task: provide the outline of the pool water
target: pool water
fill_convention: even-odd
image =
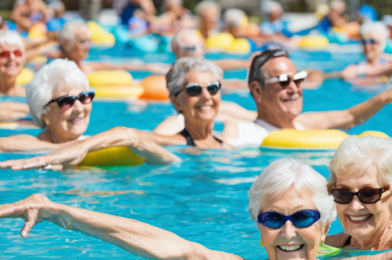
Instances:
[[[175,233],[188,240],[200,243],[211,249],[224,251],[236,254],[248,259],[267,259],[265,251],[259,244],[259,234],[247,210],[249,188],[256,177],[269,163],[276,159],[288,156],[299,159],[311,165],[327,179],[330,174],[326,166],[334,152],[287,152],[249,148],[232,151],[187,151],[184,146],[167,148],[183,158],[183,163],[166,166],[152,166],[144,165],[137,167],[103,169],[83,169],[60,172],[30,170],[17,172],[2,169],[0,183],[0,204],[11,203],[22,199],[34,193],[40,193],[55,202],[86,209],[139,220]],[[34,227],[28,238],[22,239],[19,234],[24,221],[12,219],[0,219],[0,259],[55,258],[81,259],[88,258],[114,258],[141,259],[117,247],[77,232],[62,229],[50,223],[41,223]],[[94,104],[90,126],[85,134],[92,135],[119,125],[141,129],[151,130],[166,117],[176,113],[170,104],[150,104],[145,108],[123,101],[117,102],[96,100]],[[304,90],[304,111],[318,111],[348,108],[377,94],[383,86],[376,91],[355,88],[348,83],[338,80],[327,80],[318,91]],[[363,56],[355,53],[345,54],[334,54],[323,52],[311,52],[298,51],[291,54],[296,65],[302,68],[314,68],[326,71],[341,70],[349,63],[363,60]],[[348,131],[349,134],[358,134],[366,130],[375,130],[382,131],[392,136],[392,120],[391,106],[387,105],[374,117],[364,124]],[[136,54],[127,50],[125,46],[118,46],[101,54],[101,50],[92,50],[89,59],[116,62]],[[225,94],[223,100],[234,101],[249,109],[255,109],[255,105],[248,92]],[[136,62],[142,58],[148,62],[171,62],[175,59],[172,54],[151,54],[142,56],[138,54],[138,58],[129,58],[129,62]],[[26,134],[37,135],[40,130],[0,130],[0,136],[8,136],[14,134]],[[226,72],[225,78],[246,78],[246,70]],[[0,154],[0,161],[18,158],[27,158],[32,155],[20,154]],[[329,234],[335,234],[343,231],[338,220],[331,224]],[[210,54],[206,56],[213,59],[236,57],[232,55]],[[141,79],[150,73],[136,72],[134,78]],[[219,132],[223,126],[220,122],[215,127]],[[360,252],[355,254],[366,254],[370,252]]]

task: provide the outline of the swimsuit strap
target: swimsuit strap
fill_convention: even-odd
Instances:
[[[187,143],[186,145],[191,146],[197,146],[194,141],[192,137],[191,137],[189,133],[186,129],[185,127],[179,134],[183,136],[186,139]],[[214,136],[212,137],[221,144],[223,144],[223,141],[218,138]]]
[[[349,236],[344,245],[343,246],[343,247],[351,244],[351,236]]]

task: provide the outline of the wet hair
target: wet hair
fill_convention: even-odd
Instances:
[[[264,202],[266,198],[273,199],[280,196],[292,187],[304,195],[312,197],[316,208],[320,213],[321,216],[320,221],[322,227],[334,221],[336,217],[336,212],[334,208],[334,202],[333,197],[327,192],[327,180],[320,174],[311,167],[296,160],[289,158],[283,158],[275,161],[268,165],[259,175],[251,187],[249,193],[249,211],[256,225],[258,226],[258,216],[262,211]]]
[[[362,137],[356,137],[352,136],[345,139],[338,148],[329,164],[330,175],[328,183],[328,188],[335,187],[338,176],[342,178],[352,176],[353,178],[357,178],[363,175],[370,168],[374,167],[379,174],[379,183],[384,184],[392,184],[392,140],[388,138],[383,138],[370,136]]]
[[[190,71],[209,71],[214,76],[217,81],[220,81],[223,76],[223,70],[212,62],[202,58],[188,57],[184,57],[179,59],[174,63],[172,67],[166,75],[166,81],[167,87],[171,96],[176,95],[183,87],[185,80],[185,74]]]
[[[89,88],[89,83],[87,77],[77,66],[75,62],[63,59],[57,59],[43,66],[35,75],[32,81],[28,85],[26,89],[26,97],[29,108],[34,120],[40,127],[45,128],[45,124],[42,119],[42,115],[45,111],[44,107],[53,97],[53,92],[59,92],[64,89],[79,89],[86,92]]]

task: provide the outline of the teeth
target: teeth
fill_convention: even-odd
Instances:
[[[369,218],[370,215],[367,215],[363,216],[356,217],[352,216],[349,216],[350,219],[357,222],[362,221],[368,218]]]
[[[285,246],[281,245],[283,246],[277,246],[284,251],[295,251],[299,249],[300,247],[301,249],[301,245]]]
[[[198,108],[201,108],[199,109],[206,110],[211,108],[211,106],[202,106]]]
[[[83,120],[81,119],[83,118],[77,118],[71,121],[74,123],[77,123]]]

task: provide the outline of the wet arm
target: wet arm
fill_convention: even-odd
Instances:
[[[90,67],[91,65],[94,71],[105,70],[118,70],[139,71],[149,71],[153,73],[160,74],[165,74],[169,71],[170,67],[169,65],[161,64],[123,64],[115,65],[103,63],[97,63],[93,62],[95,63],[89,63]]]
[[[3,120],[13,120],[21,118],[28,116],[29,110],[28,105],[26,104],[15,102],[1,102],[0,105],[0,121]]]
[[[223,60],[213,60],[213,62],[224,70],[242,69],[246,69],[250,67],[251,63],[251,61],[250,60],[232,59],[225,59]]]
[[[349,129],[357,125],[364,123],[386,105],[392,101],[392,91],[388,90],[364,102],[357,105],[346,110],[336,111],[321,112],[315,113],[305,113],[298,116],[295,120],[303,125],[306,129],[327,129],[334,128]]]
[[[23,218],[26,222],[21,232],[22,237],[26,237],[35,224],[46,220],[55,224],[65,229],[77,231],[115,245],[133,254],[149,259],[189,259],[240,260],[240,257],[222,252],[214,251],[208,249],[203,246],[183,239],[172,233],[156,227],[134,220],[72,207],[51,202],[46,197],[36,194],[24,200],[10,204],[0,206],[0,218]]]
[[[10,152],[25,152],[46,153],[51,152],[60,147],[62,145],[39,140],[35,137],[27,135],[16,135],[18,136],[13,136],[0,138],[0,151],[5,153]]]

